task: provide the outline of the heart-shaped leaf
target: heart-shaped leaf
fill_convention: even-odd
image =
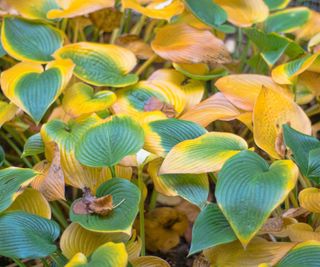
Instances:
[[[128,255],[126,251],[125,245],[122,243],[118,243],[108,242],[97,249],[91,256],[89,262],[85,255],[81,253],[76,254],[64,267],[95,267],[99,266],[108,267],[126,267],[128,260]]]
[[[71,78],[74,65],[70,60],[57,60],[49,63],[44,70],[41,64],[24,62],[16,64],[15,66],[1,73],[1,86],[4,93],[10,100],[31,116],[36,123],[39,123],[47,110],[50,106],[59,96]]]
[[[318,241],[307,241],[297,245],[286,254],[275,266],[276,267],[289,267],[287,266],[294,267],[306,266],[311,267],[317,267],[318,265],[318,261],[320,253],[320,242]]]
[[[144,133],[142,127],[134,120],[127,116],[113,116],[105,122],[89,129],[81,138],[77,143],[75,154],[80,163],[87,166],[94,167],[109,167],[115,165],[126,156],[137,153],[142,147],[144,143]]]
[[[77,214],[73,209],[74,203],[70,210],[70,219],[74,222],[78,223],[85,228],[91,231],[100,232],[117,233],[121,232],[129,234],[131,233],[131,227],[138,212],[138,207],[140,199],[140,192],[136,185],[125,179],[119,178],[113,178],[101,185],[97,190],[96,197],[102,197],[108,195],[112,196],[114,205],[117,206],[106,216],[102,216],[95,214]]]
[[[71,223],[65,230],[62,235],[60,241],[60,247],[63,253],[66,257],[70,259],[75,255],[80,252],[86,256],[90,256],[98,247],[108,242],[128,242],[129,236],[125,234],[121,233],[102,233],[90,231],[82,227],[76,223]]]
[[[44,152],[44,144],[40,134],[40,132],[29,137],[26,141],[24,145],[23,154],[22,152],[22,157],[30,156],[39,154]]]
[[[194,139],[181,142],[172,148],[166,157],[160,169],[160,174],[187,173],[203,173],[216,171],[220,170],[225,161],[242,150],[244,150],[248,148],[247,144],[244,139],[236,135],[228,133],[211,132]]]
[[[163,194],[167,196],[179,196],[196,205],[202,208],[206,202],[208,198],[209,190],[209,183],[208,179],[207,174],[167,174],[159,175],[158,172],[162,162],[161,157],[149,163],[148,167],[148,171],[153,181],[155,188],[158,192]]]
[[[27,186],[37,174],[35,170],[11,167],[1,170],[0,171],[0,212],[1,212],[8,208],[15,199],[21,192],[21,188]]]
[[[7,210],[8,211],[22,211],[42,217],[47,219],[51,219],[51,209],[49,204],[45,197],[38,191],[34,189],[30,188],[26,188],[23,192],[24,193],[20,194],[10,206]]]
[[[136,83],[138,80],[138,75],[128,73],[136,66],[136,57],[130,50],[114,45],[83,42],[82,43],[78,43],[67,45],[57,51],[53,56],[57,59],[71,59],[75,65],[74,74],[80,79],[90,84],[98,86],[103,86],[122,87]]]
[[[45,63],[53,60],[52,54],[63,45],[63,33],[50,25],[37,21],[28,20],[16,17],[9,16],[5,16],[2,24],[1,39],[3,47],[9,55],[20,61],[31,61],[41,63]]]
[[[225,217],[217,205],[210,203],[201,211],[196,220],[193,226],[192,233],[192,241],[190,249],[189,255],[196,253],[208,248],[227,243],[231,242],[237,239],[237,238]]]
[[[68,88],[64,94],[63,102],[62,104],[65,112],[74,117],[77,117],[83,115],[105,110],[109,107],[114,103],[116,99],[116,95],[112,91],[104,90],[94,93],[94,89],[90,86],[83,83],[76,83],[70,88]]]
[[[60,232],[59,225],[55,222],[41,217],[23,212],[8,212],[0,215],[0,255],[15,258],[38,258],[45,257],[53,253],[57,249],[54,242],[59,236]]]
[[[271,166],[262,158],[252,151],[243,151],[228,160],[224,165],[218,176],[218,180],[215,195],[219,205],[235,233],[243,245],[245,247],[259,230],[275,208],[283,202],[289,193],[294,188],[299,173],[298,169],[292,161],[288,160],[279,160],[274,162]]]
[[[193,139],[199,137],[207,132],[204,128],[197,124],[189,121],[174,119],[168,119],[162,120],[153,121],[149,123],[143,125],[145,133],[145,140],[144,149],[145,149],[152,153],[162,157],[165,157],[168,152],[177,144],[183,141]]]

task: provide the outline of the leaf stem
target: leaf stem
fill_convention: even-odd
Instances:
[[[114,165],[110,167],[110,171],[111,171],[112,178],[115,178],[117,176],[116,173],[115,166]]]
[[[151,197],[149,206],[149,210],[153,210],[156,206],[157,199],[158,193],[154,187],[151,195]]]
[[[63,213],[57,203],[58,202],[51,202],[50,205],[51,206],[53,215],[55,219],[59,222],[63,229],[65,229],[68,225],[68,223],[65,218]]]
[[[156,60],[158,56],[159,55],[155,54],[152,56],[146,61],[141,65],[135,73],[135,74],[140,75]]]
[[[144,208],[143,191],[144,187],[143,176],[143,165],[139,165],[138,168],[138,183],[141,195],[141,197],[139,205],[139,213],[140,231],[140,237],[142,242],[141,251],[141,256],[145,256],[146,252],[145,251],[145,240],[144,215]]]
[[[23,262],[16,258],[12,258],[13,261],[20,267],[26,267],[26,266]]]

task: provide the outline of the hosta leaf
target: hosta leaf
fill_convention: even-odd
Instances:
[[[22,157],[30,156],[39,154],[44,152],[44,144],[40,134],[40,132],[29,137],[26,141],[24,145],[24,147]]]
[[[45,197],[38,191],[34,189],[30,188],[26,188],[23,192],[24,193],[20,194],[10,206],[7,210],[8,211],[22,211],[43,217],[47,219],[51,219],[51,209],[49,204]]]
[[[132,267],[170,267],[170,265],[164,260],[158,257],[154,256],[143,256],[134,259],[130,261]]]
[[[76,223],[71,223],[66,229],[63,233],[60,240],[60,245],[62,252],[66,257],[70,259],[75,255],[80,252],[86,256],[90,256],[98,247],[108,242],[126,242],[130,237],[121,233],[103,233],[93,232],[86,229],[82,227]]]
[[[8,121],[9,121],[14,118],[15,115],[18,110],[18,107],[12,103],[8,103],[3,101],[0,101],[0,127],[5,123]]]
[[[210,203],[201,211],[196,220],[193,226],[192,233],[192,240],[189,255],[196,253],[208,248],[222,244],[228,243],[233,241],[237,239],[237,238],[225,217],[217,205]]]
[[[283,133],[284,141],[287,147],[289,147],[293,154],[293,158],[301,170],[302,174],[309,177],[309,170],[316,169],[318,164],[316,159],[317,153],[315,154],[315,158],[311,152],[313,151],[317,152],[320,147],[320,143],[318,139],[312,136],[304,134],[292,128],[287,124],[283,126]],[[309,164],[311,164],[310,159],[315,165],[309,167]]]
[[[62,104],[65,112],[74,117],[77,117],[82,115],[105,110],[109,107],[114,103],[116,99],[116,95],[111,91],[105,90],[99,91],[95,93],[92,87],[83,83],[75,83],[72,87],[68,88],[64,94],[63,102]]]
[[[217,93],[198,104],[193,107],[188,111],[181,116],[180,119],[192,121],[201,125],[205,127],[209,125],[212,122],[216,120],[231,120],[236,118],[240,115],[240,111],[221,93]]]
[[[264,0],[264,1],[268,6],[271,11],[274,10],[282,9],[286,7],[289,4],[290,0]]]
[[[76,158],[84,165],[92,167],[109,167],[115,165],[126,156],[137,153],[142,147],[144,142],[144,134],[143,130],[137,122],[127,116],[114,116],[107,121],[89,129],[81,138],[76,145]]]
[[[39,123],[47,110],[50,106],[59,96],[71,78],[74,65],[70,60],[57,60],[49,63],[44,70],[41,64],[35,63],[22,62],[7,70],[1,73],[1,86],[4,93],[10,100],[31,116],[36,123]]]
[[[253,125],[254,139],[256,144],[274,158],[279,158],[283,156],[282,153],[276,145],[281,134],[283,124],[290,123],[293,128],[306,134],[311,134],[311,124],[309,119],[302,109],[291,99],[277,91],[263,87],[261,90],[254,107],[253,118]]]
[[[5,158],[5,152],[2,146],[0,144],[0,167],[4,164]]]
[[[221,64],[230,62],[230,56],[222,41],[216,37],[208,30],[200,30],[183,23],[178,23],[176,24],[170,24],[163,27],[158,30],[154,39],[151,44],[152,48],[158,55],[167,60],[177,63],[217,63]],[[200,43],[199,40],[203,40]]]
[[[42,19],[46,20],[48,11],[59,8],[58,3],[54,0],[36,0],[30,1],[10,0],[6,0],[6,1],[9,5],[15,9],[24,17],[30,19]]]
[[[319,54],[314,54],[312,55],[307,55],[298,59],[280,65],[273,69],[271,75],[272,73],[272,79],[276,82],[280,84],[291,84],[295,83],[297,76],[307,70],[318,72],[320,72],[319,61]]]
[[[268,34],[253,28],[245,29],[246,34],[255,45],[259,48],[261,55],[268,65],[271,66],[275,64],[281,57],[284,54],[288,55],[290,58],[294,58],[302,54],[305,52],[302,47],[290,39],[275,33],[270,33]]]
[[[296,8],[291,8],[280,11],[277,12],[270,15],[265,22],[265,23],[264,27],[266,32],[281,32],[285,33],[292,32],[298,29],[304,25],[307,22],[311,15],[309,9],[305,7],[294,7]]]
[[[54,55],[55,58],[71,59],[75,65],[74,74],[80,79],[90,84],[97,86],[104,86],[121,87],[136,83],[138,80],[138,76],[134,74],[128,74],[135,66],[137,62],[135,55],[129,50],[115,45],[107,44],[103,44],[84,42],[81,43],[69,44],[58,50]]]
[[[299,194],[299,200],[301,207],[311,212],[320,213],[320,190],[317,188],[310,187],[312,188],[307,188],[302,190]]]
[[[112,211],[109,215],[103,217],[95,214],[88,215],[84,214],[77,214],[73,211],[73,207],[71,207],[70,212],[70,219],[74,222],[79,223],[83,227],[91,231],[100,232],[117,233],[121,232],[125,233],[130,234],[132,224],[136,216],[138,211],[138,207],[140,199],[140,193],[138,188],[134,184],[127,180],[119,178],[114,178],[104,183],[97,189],[96,196],[99,197],[105,196],[109,194],[112,195],[114,205],[120,204],[116,207]]]
[[[219,205],[235,233],[245,248],[258,231],[274,209],[283,202],[289,193],[294,188],[299,173],[298,169],[292,161],[288,160],[281,160],[274,162],[270,167],[266,161],[255,153],[250,151],[242,151],[227,161],[219,173],[215,195]]]
[[[205,202],[207,201],[209,192],[209,183],[208,178],[206,174],[166,174],[160,175],[158,174],[159,168],[162,162],[162,159],[157,159],[149,163],[148,167],[148,171],[153,181],[156,190],[162,194],[169,196],[179,196],[196,205],[202,208]]]
[[[11,167],[1,170],[0,171],[0,189],[1,187],[0,196],[0,212],[1,212],[8,208],[11,204],[21,192],[21,188],[27,186],[37,174],[34,170],[30,169],[26,169],[13,167]]]
[[[229,21],[237,26],[244,27],[248,27],[255,23],[261,22],[265,20],[269,14],[269,11],[267,6],[263,0],[227,0],[229,1],[221,0],[215,0],[214,2],[222,7],[227,13],[228,17],[228,21]]]
[[[268,263],[271,265],[273,265],[281,259],[295,244],[290,242],[270,242],[262,238],[255,237],[252,241],[247,247],[246,249],[243,249],[240,242],[236,241],[231,243],[220,245],[210,249],[204,251],[206,258],[210,259],[211,264],[214,266],[234,266],[257,267],[261,263]]]
[[[301,242],[305,241],[314,240],[320,241],[320,228],[318,227],[314,230],[309,224],[303,223],[296,223],[288,226],[288,231],[290,240],[294,242]]]
[[[105,267],[127,267],[128,256],[125,247],[126,246],[122,243],[115,244],[117,243],[108,242],[97,249],[92,255],[88,261],[86,257],[81,253],[76,254],[64,267],[94,267],[98,266]]]
[[[180,120],[176,119],[167,119],[163,120],[153,121],[147,124],[144,124],[143,126],[145,133],[145,140],[144,149],[145,149],[152,153],[162,157],[165,157],[168,152],[177,144],[183,141],[193,139],[199,137],[207,132],[204,128],[197,124],[189,121]]]
[[[67,124],[59,120],[53,120],[43,126],[41,130],[41,135],[46,146],[46,156],[49,161],[53,160],[54,152],[51,145],[52,142],[57,143],[61,156],[61,163],[66,183],[81,189],[85,187],[90,188],[93,193],[94,193],[99,185],[112,177],[111,174],[107,168],[92,168],[81,165],[75,156],[75,145],[81,138],[85,132],[86,132],[100,121],[97,116],[91,116],[86,118],[79,117],[77,120],[70,120]]]
[[[309,40],[317,34],[319,33],[319,25],[318,27],[320,20],[320,13],[315,10],[310,9],[309,12],[310,12],[310,16],[306,24],[305,24],[296,31],[294,33],[297,39],[304,40],[308,41]]]
[[[308,165],[309,163],[308,170],[308,176],[309,178],[314,179],[319,183],[320,171],[320,164],[319,160],[320,156],[320,147],[316,148],[318,149],[314,149],[310,151],[309,156]]]
[[[142,112],[149,111],[159,110],[165,112],[164,108],[160,107],[156,107],[153,109],[148,110],[147,108],[149,103],[154,99],[160,102],[165,106],[172,106],[174,115],[178,115],[184,110],[186,103],[185,94],[182,89],[175,84],[174,83],[161,80],[153,80],[148,81],[142,81],[132,86],[122,89],[117,92],[117,100],[112,107],[113,111],[117,114],[127,114],[134,117],[139,116]]]
[[[236,135],[228,133],[210,132],[192,140],[188,140],[181,142],[172,148],[166,157],[160,169],[160,174],[179,173],[200,173],[211,172],[220,170],[225,161],[242,150],[244,150],[248,148],[246,141],[240,137]]]
[[[149,1],[147,6],[143,6],[139,0],[121,0],[123,8],[127,8],[132,9],[146,16],[157,19],[162,19],[169,20],[174,16],[179,14],[183,12],[184,8],[184,6],[181,0],[165,1],[167,0],[154,1]]]
[[[188,109],[197,104],[200,102],[204,94],[205,90],[205,82],[189,79],[178,71],[171,69],[160,69],[156,71],[152,73],[152,74],[148,79],[148,81],[167,81],[173,83],[182,89],[183,92],[185,93],[186,103],[185,109]]]
[[[204,23],[208,25],[216,28],[226,22],[227,18],[227,13],[218,5],[211,0],[205,0],[200,2],[196,0],[185,0],[184,2],[192,13],[199,19]]]
[[[294,97],[288,88],[277,85],[270,77],[262,75],[252,74],[235,74],[233,75],[229,75],[221,78],[216,81],[215,85],[232,104],[241,109],[249,111],[252,111],[255,103],[260,92],[262,87],[266,87],[287,95],[292,98]]]
[[[14,58],[21,61],[31,61],[41,63],[45,63],[53,60],[52,54],[63,45],[63,33],[59,30],[47,24],[43,23],[24,19],[16,17],[6,16],[3,21],[2,25],[1,38],[2,44],[7,53]]]
[[[307,241],[297,245],[292,249],[288,252],[288,254],[279,261],[275,266],[276,267],[288,267],[286,266],[295,267],[306,266],[311,267],[315,267],[319,266],[318,260],[320,255],[320,242],[318,241]]]
[[[56,222],[34,215],[23,212],[8,212],[0,215],[0,255],[15,258],[38,258],[47,256],[53,253],[56,249],[54,242],[59,236],[60,232],[59,226]]]

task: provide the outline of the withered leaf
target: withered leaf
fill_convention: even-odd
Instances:
[[[89,17],[93,24],[99,29],[104,31],[105,32],[111,32],[115,29],[120,27],[120,23],[122,15],[122,13],[116,9],[114,8],[107,8],[89,14]]]
[[[144,111],[154,111],[158,110],[163,112],[168,118],[173,118],[176,116],[176,112],[173,105],[161,101],[155,97],[151,97],[147,102],[144,107]]]

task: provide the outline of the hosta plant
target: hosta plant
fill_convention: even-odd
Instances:
[[[203,266],[232,267],[316,267],[320,266],[320,90],[320,14],[318,1],[258,0],[1,0],[0,5],[0,87],[0,266],[133,267]]]

